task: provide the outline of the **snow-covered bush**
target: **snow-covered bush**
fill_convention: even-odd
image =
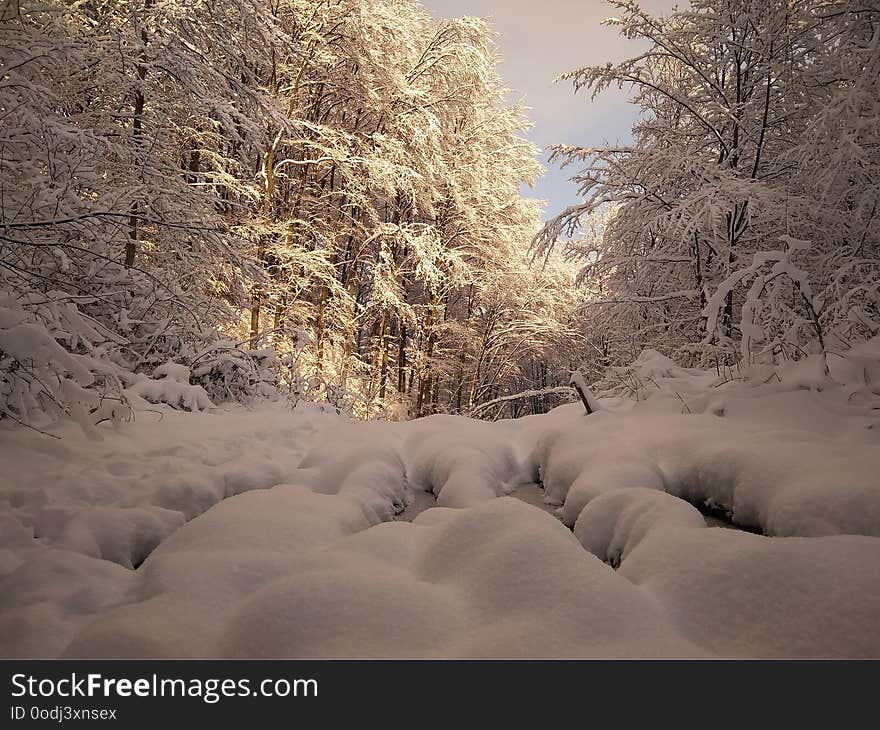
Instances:
[[[170,361],[155,369],[152,378],[142,374],[135,376],[135,380],[126,391],[129,395],[137,396],[151,403],[163,403],[174,407],[192,411],[209,409],[213,404],[202,386],[190,384],[190,368]]]
[[[273,347],[256,350],[246,349],[231,341],[219,341],[204,352],[194,358],[191,363],[191,378],[194,383],[202,387],[211,399],[219,402],[226,401],[244,401],[254,396],[272,398],[277,396],[278,392],[280,362]]]
[[[880,416],[880,334],[838,352],[812,354],[780,363],[769,362],[731,367],[714,367],[706,369],[681,366],[670,358],[654,350],[645,350],[630,365],[609,367],[593,387],[603,397],[625,398],[639,401],[658,396],[678,399],[684,413],[707,412],[724,415],[726,397],[733,393],[749,396],[789,390],[832,391],[827,404],[838,403],[840,408],[855,407]]]
[[[758,362],[776,362],[775,354],[795,350],[803,353],[815,340],[821,353],[825,353],[826,347],[824,327],[821,315],[824,305],[822,298],[814,295],[809,274],[794,261],[798,253],[809,252],[811,242],[796,240],[784,235],[785,249],[759,252],[754,255],[750,264],[734,272],[721,283],[708,301],[703,313],[706,318],[706,345],[722,335],[718,331],[725,303],[738,285],[750,283],[740,308],[740,358],[743,365]]]
[[[97,436],[95,425],[105,420],[119,421],[130,416],[130,410],[122,389],[119,368],[106,358],[107,346],[117,344],[110,340],[102,327],[82,314],[71,299],[59,292],[16,296],[0,293],[0,418],[10,418],[21,423],[36,427],[46,424],[65,414],[74,419],[89,436]]]

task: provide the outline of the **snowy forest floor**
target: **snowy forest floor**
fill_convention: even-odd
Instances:
[[[603,410],[588,417],[578,403],[542,415],[492,423],[438,415],[406,423],[354,422],[310,405],[184,413],[160,407],[139,412],[136,422],[102,430],[103,440],[89,440],[70,423],[54,427],[55,439],[17,426],[0,432],[0,656],[137,657],[754,657],[879,657],[880,642],[880,431],[876,411],[855,405],[845,389],[804,387],[803,374],[771,384],[706,386],[706,376],[678,369],[674,385],[643,401],[603,400]],[[721,521],[700,512],[727,513]]]

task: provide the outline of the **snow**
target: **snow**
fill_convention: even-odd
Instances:
[[[403,446],[408,466],[407,473],[411,488],[436,494],[438,506],[461,507],[471,506],[509,492],[524,477],[522,464],[504,432],[490,423],[457,416],[435,415],[409,423],[409,434]]]
[[[34,362],[37,367],[47,366],[51,363],[57,364],[72,374],[78,383],[89,386],[93,381],[93,376],[80,362],[77,356],[67,352],[61,345],[42,328],[29,323],[20,323],[5,329],[0,329],[0,349],[10,357],[26,362]],[[11,315],[7,314],[1,321],[11,321]],[[4,313],[9,313],[9,309],[3,308]]]
[[[56,439],[16,426],[0,433],[0,655],[35,657],[880,657],[880,430],[867,396],[875,385],[870,347],[817,372],[814,362],[725,382],[714,373],[683,369],[654,352],[637,362],[638,399],[604,398],[590,416],[576,402],[539,416],[491,423],[440,414],[407,423],[357,422],[306,404],[291,410],[280,404],[180,412],[160,404],[138,412],[134,422],[100,426],[102,441],[91,440],[68,421],[51,427]],[[697,508],[707,503],[759,534],[708,526]],[[159,375],[172,382],[185,374],[169,366]]]
[[[16,531],[4,529],[0,535],[0,549],[9,547],[24,530],[36,537],[35,545],[62,548],[95,557],[109,559],[127,567],[139,564],[150,550],[186,522],[229,496],[253,489],[266,488],[279,483],[298,465],[304,453],[303,439],[318,428],[323,417],[303,408],[295,411],[265,410],[258,412],[237,410],[186,414],[161,406],[139,413],[137,421],[114,428],[100,428],[104,440],[88,441],[72,423],[58,425],[52,433],[64,438],[53,439],[17,427],[0,431],[3,469],[0,475],[0,503],[4,520],[16,524]]]
[[[389,523],[368,529],[354,502],[288,485],[230,499],[183,529],[158,549],[140,569],[142,584],[135,592],[150,598],[111,610],[78,634],[64,653],[73,656],[375,657],[390,656],[550,656],[660,654],[700,654],[696,647],[676,636],[651,600],[581,549],[569,532],[550,516],[512,499],[492,500],[470,510],[438,509],[443,515],[425,523]],[[637,650],[632,636],[643,640]]]
[[[397,509],[404,506],[407,500],[404,466],[399,453],[397,424],[382,422],[356,423],[341,418],[321,430],[320,436],[298,466],[297,483],[310,487],[313,491],[325,494],[341,494],[359,503],[369,524],[390,520]]]
[[[624,560],[619,573],[653,594],[666,607],[682,634],[713,654],[726,657],[877,657],[880,653],[880,577],[876,567],[880,558],[880,539],[845,535],[819,538],[769,538],[721,528],[706,528],[699,530],[655,530]]]
[[[560,517],[572,527],[587,504],[605,491],[633,487],[663,491],[694,504],[707,503],[730,512],[733,521],[772,536],[811,536],[853,534],[880,536],[880,491],[876,476],[880,471],[880,434],[876,412],[850,403],[854,383],[825,378],[823,391],[804,387],[804,371],[815,366],[798,364],[780,371],[778,379],[758,378],[724,382],[709,372],[682,369],[657,353],[646,352],[632,367],[634,379],[650,387],[638,387],[639,403],[608,402],[611,407],[587,417],[573,405],[561,407],[545,418],[548,427],[537,429],[530,460],[541,472],[548,502],[561,506]],[[830,372],[839,377],[845,368],[837,367]]]
[[[190,368],[170,361],[155,368],[152,379],[143,374],[135,376],[136,381],[124,391],[127,396],[140,398],[152,403],[162,403],[192,411],[210,409],[213,405],[206,391],[200,385],[190,385]]]
[[[663,492],[640,488],[630,488],[603,493],[591,501],[581,512],[574,526],[574,533],[585,549],[602,560],[616,567],[657,527],[694,528],[705,528],[705,522],[701,514],[692,506]]]

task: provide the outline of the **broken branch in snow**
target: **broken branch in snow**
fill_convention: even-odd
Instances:
[[[575,390],[567,386],[530,390],[497,398],[475,406],[470,412],[469,417],[474,418],[483,411],[493,406],[515,400],[532,397],[536,397],[550,395],[557,395],[571,397],[575,396]]]
[[[587,416],[602,409],[597,400],[587,385],[581,372],[576,370],[572,374],[570,380],[570,384],[575,390],[579,396],[585,408]]]

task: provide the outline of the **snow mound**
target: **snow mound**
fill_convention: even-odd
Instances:
[[[249,490],[267,488],[291,478],[309,444],[324,427],[339,421],[337,417],[272,408],[254,412],[185,413],[168,409],[160,414],[139,412],[136,422],[103,430],[104,440],[91,441],[70,423],[59,425],[54,432],[64,438],[51,439],[32,431],[7,429],[2,432],[2,461],[5,467],[0,474],[0,546],[10,550],[0,562],[0,576],[21,563],[16,554],[36,546],[51,546],[113,561],[130,568],[139,564],[149,552],[182,524],[227,498]]]
[[[414,489],[435,493],[439,506],[458,507],[471,506],[509,492],[524,478],[523,467],[512,445],[503,432],[489,423],[455,416],[435,415],[407,424],[409,434],[403,446],[410,486]]]
[[[493,500],[467,510],[437,510],[444,519],[424,520],[433,510],[413,523],[388,523],[368,528],[356,501],[341,495],[320,495],[300,487],[280,486],[228,500],[185,526],[153,553],[138,573],[142,586],[130,592],[142,600],[110,610],[79,632],[64,652],[68,656],[382,657],[503,656],[575,656],[700,655],[700,649],[677,635],[649,597],[583,550],[568,531],[547,514],[512,499]]]
[[[624,412],[605,411],[587,416],[570,408],[546,422],[546,429],[537,433],[530,460],[541,475],[549,502],[562,506],[559,516],[572,527],[590,500],[606,491],[633,487],[665,491],[694,504],[707,504],[727,511],[735,523],[776,536],[810,536],[856,534],[880,536],[880,484],[875,477],[880,471],[880,436],[858,409],[843,413],[831,412],[816,402],[811,391],[765,393],[762,398],[731,397],[724,406],[722,417],[713,412],[682,414],[680,399],[673,404],[659,395]],[[817,409],[822,412],[823,427],[813,426]]]
[[[398,424],[382,422],[357,422],[339,418],[321,431],[320,437],[304,457],[295,475],[295,481],[323,494],[341,494],[354,499],[361,505],[367,520],[372,524],[392,519],[395,513],[403,509],[407,502],[405,469],[399,450],[400,438]]]
[[[683,501],[666,493],[648,489],[632,488],[603,493],[590,501],[581,512],[574,527],[574,533],[585,549],[616,568],[646,537],[652,530],[659,526],[665,529],[678,528],[705,528],[705,519],[695,508]]]
[[[318,494],[303,486],[280,485],[268,490],[254,491],[226,500],[181,528],[155,550],[136,573],[137,582],[129,592],[129,601],[101,616],[74,636],[64,654],[68,656],[111,657],[166,657],[217,656],[228,623],[243,603],[263,586],[292,573],[303,559],[338,538],[369,526],[356,500],[334,495]]]
[[[556,519],[510,498],[486,501],[471,509],[432,509],[412,523],[388,523],[369,528],[356,501],[337,495],[320,495],[301,487],[281,486],[228,500],[178,531],[147,560],[129,594],[138,600],[105,612],[79,631],[64,653],[68,656],[379,657],[877,656],[880,652],[880,577],[871,569],[880,555],[880,540],[858,537],[772,539],[730,530],[699,527],[697,513],[673,497],[648,490],[623,490],[595,498],[582,518],[610,537],[600,552],[622,556],[616,572],[585,550]]]
[[[726,657],[880,657],[880,572],[875,568],[880,562],[880,539],[847,535],[817,538],[771,538],[720,528],[695,530],[654,530],[625,558],[618,572],[655,596],[674,619],[675,625],[684,636],[716,655]]]
[[[77,630],[86,625],[98,615],[121,601],[136,574],[114,563],[62,550],[38,549],[24,562],[0,581],[0,656],[7,658],[49,658],[57,656]]]
[[[185,518],[180,512],[154,507],[126,508],[104,507],[92,507],[78,512],[64,522],[63,528],[53,542],[58,547],[85,555],[110,561],[130,569],[139,565],[156,546],[185,522]]]

